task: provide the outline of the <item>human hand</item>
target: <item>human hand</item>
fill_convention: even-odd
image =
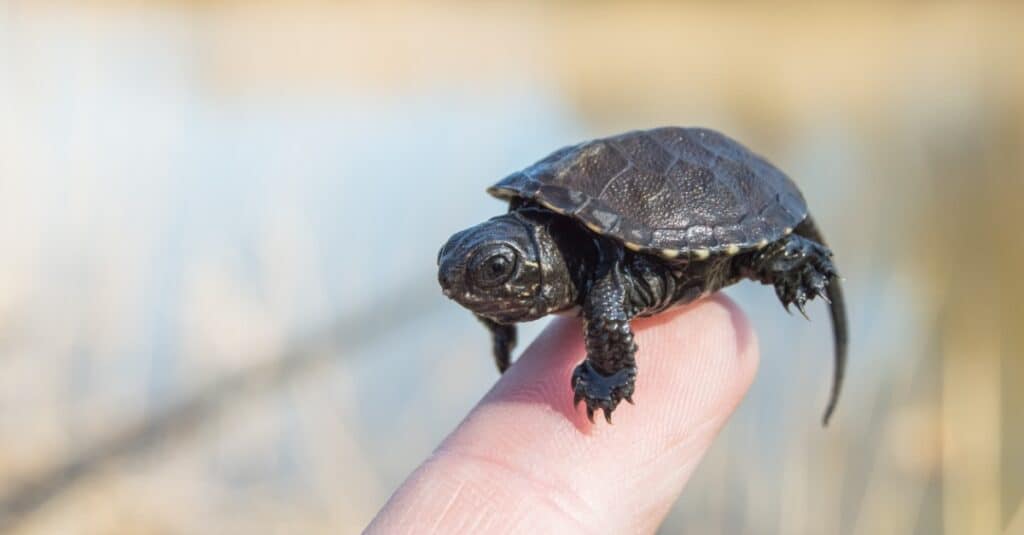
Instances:
[[[442,445],[404,482],[368,527],[367,533],[540,533],[557,532],[652,533],[657,529],[703,455],[752,382],[758,359],[757,341],[744,315],[730,300],[719,295],[690,306],[632,322],[639,348],[636,406],[621,404],[614,413],[614,425],[589,423],[582,408],[574,408],[569,376],[585,354],[579,321],[557,318],[517,361]]]

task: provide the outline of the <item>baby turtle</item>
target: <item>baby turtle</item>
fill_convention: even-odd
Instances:
[[[490,187],[488,193],[509,202],[509,212],[453,235],[438,253],[439,281],[445,294],[473,312],[492,333],[494,358],[500,371],[507,370],[516,337],[516,322],[534,320],[551,313],[582,314],[587,357],[571,375],[576,404],[583,400],[590,421],[600,408],[608,421],[621,400],[632,402],[637,366],[630,320],[695,300],[746,278],[772,285],[787,311],[792,303],[804,314],[804,304],[818,295],[829,302],[835,346],[833,386],[823,421],[827,424],[838,399],[846,362],[847,330],[844,302],[832,255],[808,212],[805,200],[795,184],[776,167],[723,134],[708,129],[669,127],[636,131],[565,147]]]

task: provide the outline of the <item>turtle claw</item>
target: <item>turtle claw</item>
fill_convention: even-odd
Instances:
[[[783,305],[785,310],[788,314],[792,315],[792,311],[789,309],[793,301],[792,291],[791,291],[790,287],[782,284],[777,284],[775,287],[776,293],[778,298]]]
[[[788,313],[789,311],[789,305],[793,304],[804,318],[810,320],[805,308],[806,304],[815,297],[820,295],[818,289],[808,285],[804,282],[805,278],[797,277],[798,281],[795,284],[795,288],[787,289],[787,299],[782,301]]]
[[[622,369],[612,375],[606,376],[598,372],[590,365],[589,361],[584,361],[574,371],[572,378],[572,385],[574,392],[574,408],[581,401],[585,401],[587,418],[593,423],[595,411],[600,409],[608,423],[612,423],[611,415],[621,401],[626,400],[632,404],[631,398],[634,388],[636,369],[631,367]]]

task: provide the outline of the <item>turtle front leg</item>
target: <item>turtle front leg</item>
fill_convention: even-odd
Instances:
[[[492,337],[492,350],[496,365],[500,373],[504,373],[509,368],[511,361],[511,352],[515,347],[517,340],[517,330],[515,324],[502,324],[494,321],[483,316],[477,315],[478,320],[485,325],[490,332]]]
[[[611,424],[611,414],[623,398],[631,403],[637,369],[635,355],[637,349],[629,322],[631,318],[626,309],[626,290],[622,274],[616,266],[598,280],[591,288],[585,299],[583,311],[587,357],[574,371],[571,382],[574,393],[574,405],[585,402],[588,417],[592,423],[594,411],[601,408],[607,421]]]

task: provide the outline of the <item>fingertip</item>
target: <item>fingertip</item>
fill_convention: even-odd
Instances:
[[[637,383],[637,397],[654,397],[664,402],[671,411],[660,416],[674,421],[698,411],[709,411],[715,414],[732,411],[752,384],[759,362],[758,340],[746,315],[732,300],[720,293],[693,306],[669,311],[662,315],[636,320],[635,325],[638,342],[643,348],[638,358],[641,368]]]
[[[452,448],[482,446],[532,468],[550,465],[540,475],[554,485],[573,486],[592,503],[609,503],[608,511],[620,511],[638,496],[646,497],[628,507],[661,518],[708,446],[742,399],[754,379],[759,359],[757,338],[746,315],[730,298],[720,295],[632,322],[639,349],[637,355],[638,376],[632,404],[620,403],[610,426],[601,417],[590,423],[582,406],[574,406],[570,382],[571,372],[586,355],[579,320],[557,319],[481,403],[478,433],[459,433],[451,442]]]
[[[433,479],[461,478],[458,488],[487,494],[487,489],[513,481],[515,500],[508,500],[509,492],[493,490],[505,503],[483,501],[467,513],[480,518],[491,514],[523,519],[524,507],[555,516],[560,525],[581,525],[608,531],[646,532],[655,530],[708,446],[751,384],[758,364],[757,340],[745,315],[731,300],[721,295],[633,322],[638,348],[638,376],[632,404],[621,403],[614,413],[614,426],[597,417],[592,425],[581,407],[574,407],[570,379],[573,369],[585,356],[580,321],[557,318],[527,350],[421,470],[415,484],[417,489],[446,488],[429,482]],[[443,496],[435,496],[419,509],[429,510],[432,503],[449,503]],[[405,488],[404,496],[418,496],[418,490]]]

